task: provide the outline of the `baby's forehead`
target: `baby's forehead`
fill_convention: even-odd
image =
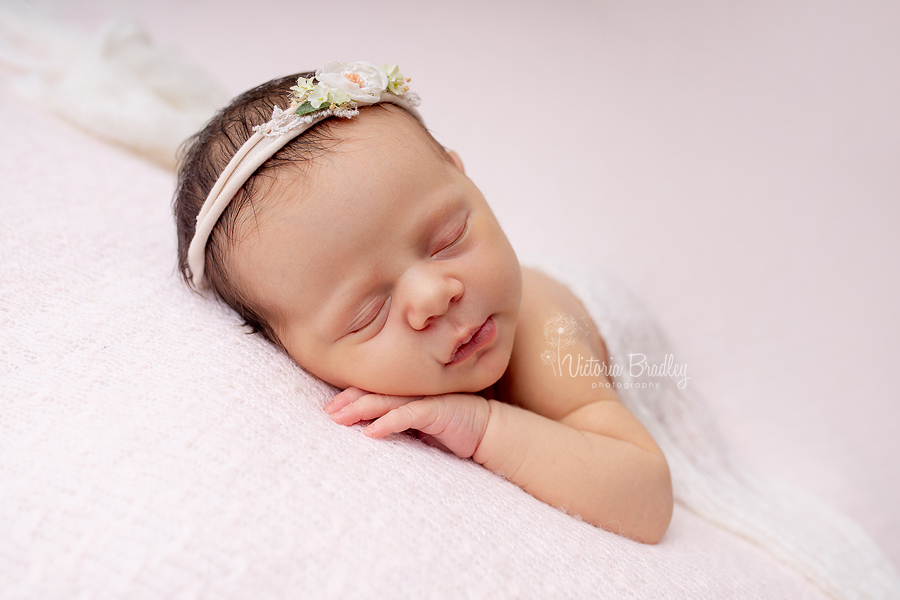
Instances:
[[[331,143],[326,143],[322,147],[337,149],[341,146],[357,146],[376,139],[379,146],[397,144],[407,147],[413,147],[418,151],[429,149],[432,157],[445,161],[450,161],[447,153],[420,121],[409,112],[394,104],[379,104],[372,106],[360,108],[358,116],[347,119],[331,118],[316,126],[326,130],[318,134],[325,138],[330,138]],[[304,135],[317,134],[314,128]],[[328,155],[325,151],[322,156]]]
[[[346,196],[354,197],[379,192],[379,188],[399,186],[400,180],[433,175],[453,165],[449,155],[416,118],[398,106],[387,104],[361,108],[359,115],[350,119],[330,119],[300,136],[274,157],[275,166],[268,171],[259,186],[260,193],[256,194],[253,218],[257,219],[269,208],[285,202],[302,202],[309,197],[323,197],[331,200],[316,208],[325,213],[336,214],[349,208],[341,200]]]

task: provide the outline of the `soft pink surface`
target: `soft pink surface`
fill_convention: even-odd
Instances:
[[[119,3],[90,1],[66,7],[48,3],[50,10],[93,29],[108,17],[131,17],[146,25],[158,41],[172,46],[215,75],[232,94],[277,75],[313,68],[330,59],[399,63],[423,98],[422,113],[440,141],[460,152],[473,180],[484,190],[517,250],[570,257],[618,272],[656,313],[718,415],[729,439],[758,470],[795,482],[856,519],[900,565],[900,472],[896,376],[900,333],[900,254],[895,230],[900,220],[900,37],[900,5],[893,3],[747,2],[740,5],[712,2],[629,4],[570,2],[538,3],[403,3],[193,2]]]

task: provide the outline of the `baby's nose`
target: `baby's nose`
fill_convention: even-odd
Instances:
[[[457,278],[438,273],[421,273],[414,274],[407,291],[408,295],[407,316],[410,326],[417,330],[421,330],[425,328],[436,318],[446,313],[454,302],[458,302],[462,298],[464,291],[463,283]]]

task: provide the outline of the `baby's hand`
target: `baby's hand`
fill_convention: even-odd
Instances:
[[[415,429],[437,441],[441,445],[458,456],[468,458],[474,454],[483,437],[491,413],[489,403],[482,397],[471,394],[451,394],[432,396],[392,396],[372,393],[350,387],[339,394],[323,408],[335,422],[344,425],[352,425],[362,420],[377,419],[363,430],[368,437],[379,438],[409,429]]]

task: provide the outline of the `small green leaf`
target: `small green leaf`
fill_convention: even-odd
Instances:
[[[309,101],[306,101],[298,107],[295,112],[298,115],[304,115],[316,112],[324,109],[328,107],[328,104],[323,102],[318,108],[314,108]]]

